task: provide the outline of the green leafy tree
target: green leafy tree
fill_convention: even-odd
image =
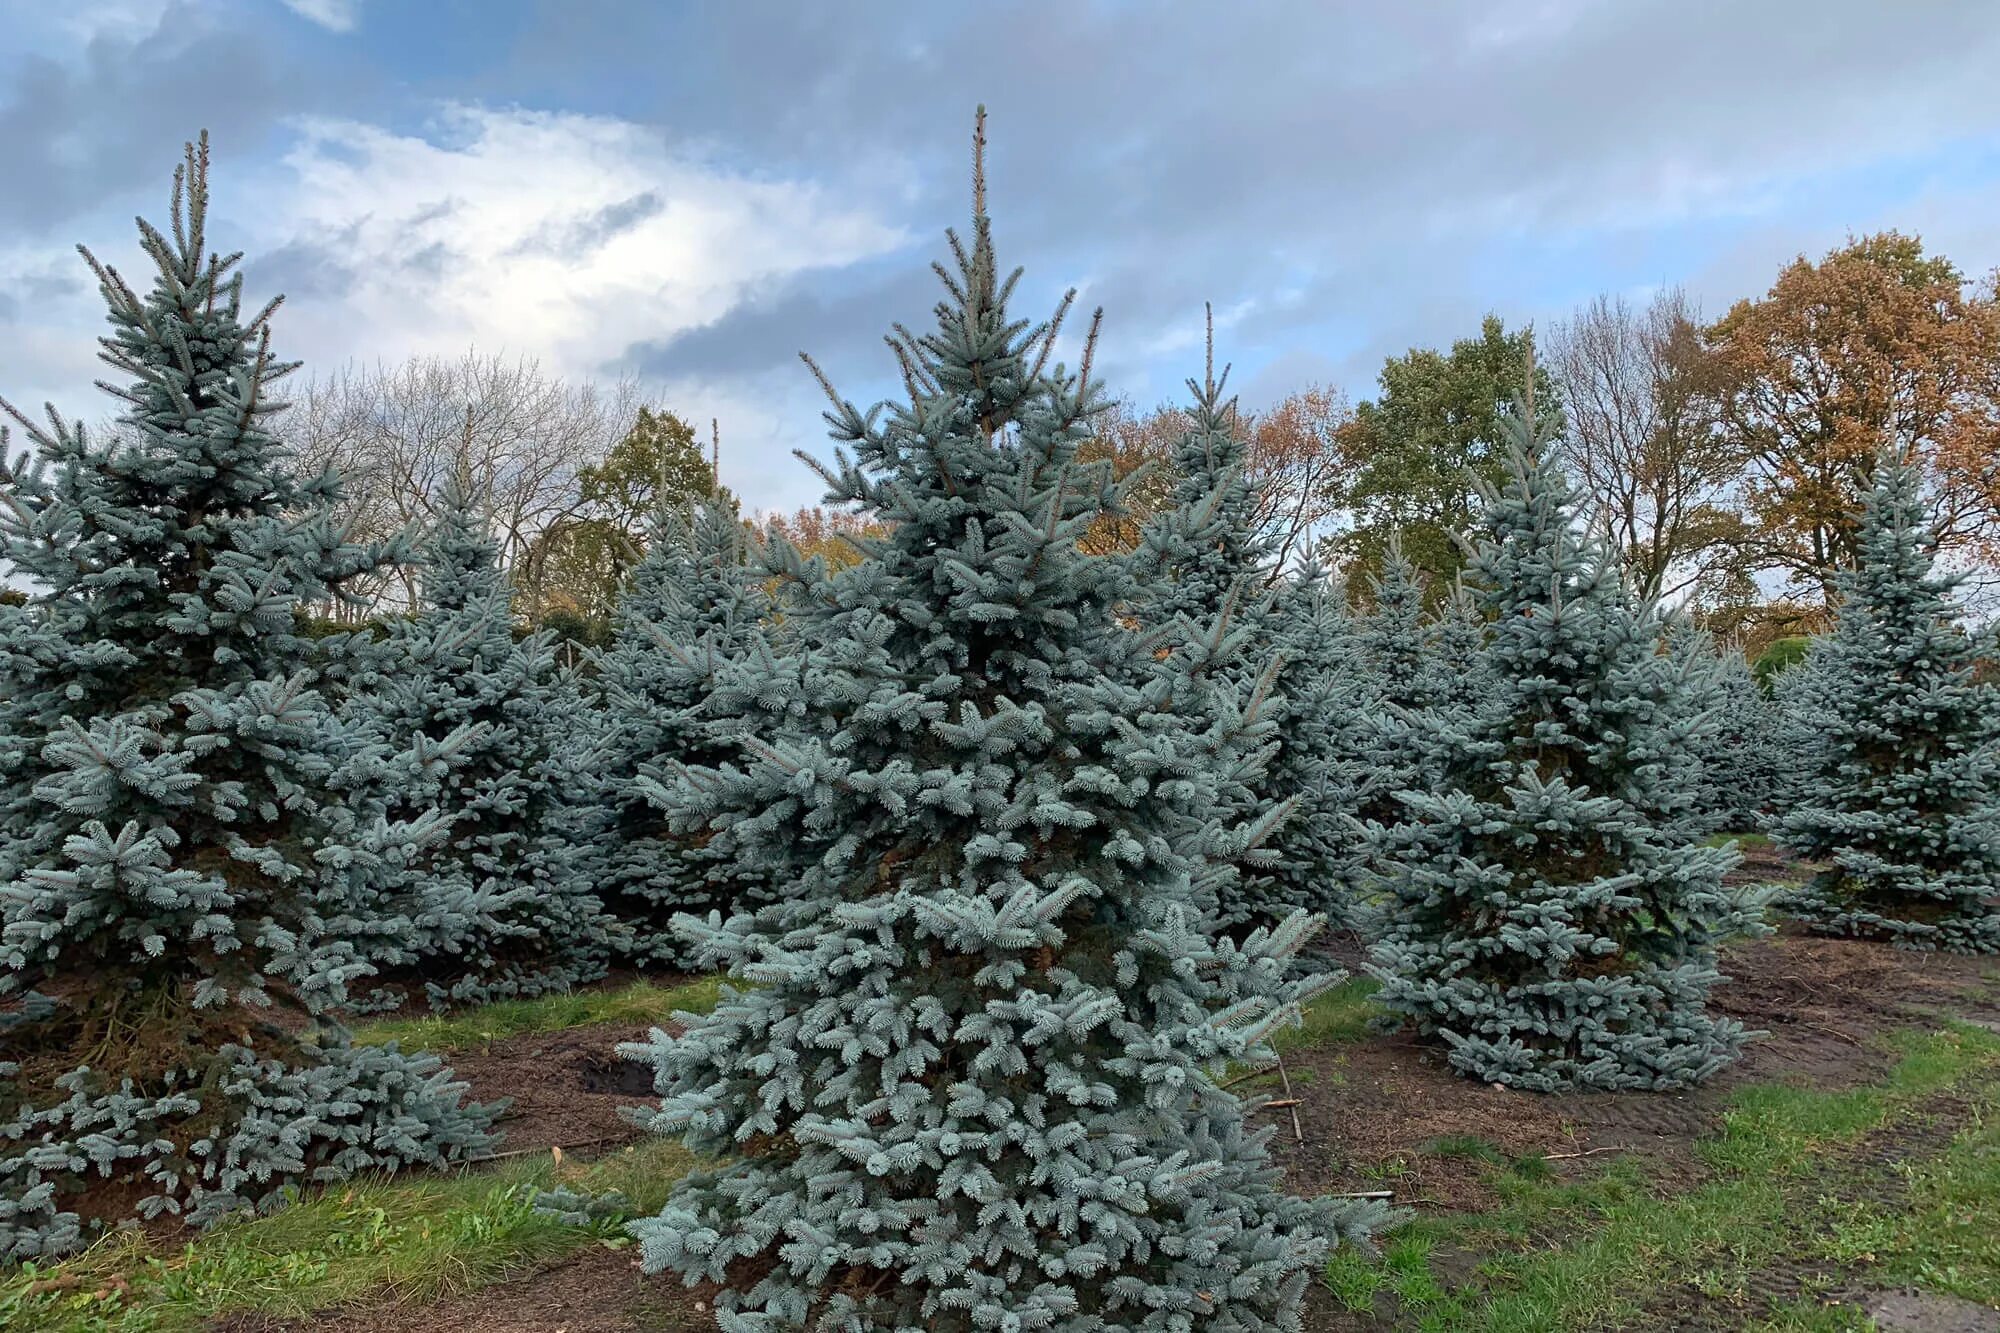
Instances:
[[[1222,838],[1206,806],[1221,755],[1210,719],[1181,714],[1155,638],[1128,630],[1122,609],[1136,599],[1128,561],[1083,553],[1078,542],[1122,496],[1108,469],[1076,460],[1099,400],[1088,376],[1051,363],[1059,322],[1029,327],[1005,310],[1014,281],[996,271],[981,188],[931,333],[897,339],[911,400],[865,414],[829,391],[842,460],[826,471],[832,503],[862,505],[887,527],[863,559],[789,604],[799,658],[782,671],[804,702],[789,724],[747,739],[738,763],[691,769],[674,789],[689,827],[727,827],[740,852],[791,892],[756,914],[682,924],[703,958],[757,984],[646,1047],[665,1101],[653,1121],[708,1161],[678,1184],[661,1215],[634,1225],[646,1267],[722,1284],[717,1323],[727,1333],[809,1328],[1147,1333],[1298,1328],[1298,1305],[1333,1233],[1357,1237],[1381,1216],[1376,1204],[1286,1198],[1236,1099],[1213,1081],[1220,1062],[1252,1057],[1316,984],[1285,980],[1309,917],[1232,942],[1202,932],[1192,882]],[[1238,748],[1261,745],[1261,720],[1246,706]]]
[[[1350,513],[1351,527],[1332,543],[1347,568],[1368,573],[1382,568],[1392,537],[1399,539],[1409,560],[1441,600],[1464,562],[1454,535],[1469,529],[1480,506],[1480,486],[1500,484],[1506,469],[1504,417],[1532,355],[1529,331],[1507,332],[1498,316],[1488,315],[1477,337],[1456,341],[1448,352],[1419,348],[1386,361],[1379,378],[1379,395],[1361,403],[1341,432],[1347,465],[1333,485],[1339,505]],[[1554,427],[1562,420],[1558,398],[1543,367],[1533,369],[1537,427]]]
[[[1974,674],[1991,641],[1964,631],[1952,593],[1958,579],[1934,566],[1936,539],[1928,521],[1920,467],[1887,452],[1877,462],[1857,531],[1858,567],[1839,579],[1836,628],[1817,643],[1794,699],[1820,729],[1812,770],[1796,804],[1776,825],[1780,839],[1803,856],[1830,862],[1788,906],[1821,933],[1886,940],[1905,947],[2000,952],[2000,749],[2000,701]]]
[[[1445,1042],[1452,1066],[1482,1080],[1530,1090],[1675,1088],[1704,1079],[1734,1057],[1746,1036],[1739,1024],[1706,1011],[1719,940],[1754,925],[1753,907],[1722,887],[1734,851],[1703,846],[1696,802],[1700,768],[1686,758],[1706,714],[1687,706],[1687,660],[1661,651],[1662,623],[1655,604],[1634,602],[1613,552],[1576,531],[1570,487],[1540,431],[1512,417],[1509,477],[1479,515],[1467,582],[1486,620],[1484,688],[1472,710],[1428,709],[1414,715],[1431,785],[1401,791],[1402,823],[1370,826],[1387,902],[1371,969],[1382,982],[1379,1002]]]
[[[400,555],[399,548],[353,545],[334,516],[340,489],[331,474],[301,480],[270,429],[287,365],[270,353],[271,305],[246,313],[237,259],[207,254],[207,140],[175,175],[170,234],[139,224],[157,278],[143,297],[86,252],[109,310],[103,357],[124,382],[103,385],[124,407],[118,433],[99,439],[50,412],[45,426],[16,414],[36,455],[0,465],[0,562],[31,581],[24,603],[0,605],[0,1138],[0,1259],[17,1260],[74,1250],[106,1223],[177,1215],[200,1225],[241,1210],[277,1207],[294,1186],[369,1171],[460,1160],[489,1146],[490,1111],[461,1104],[463,1089],[432,1057],[353,1047],[328,1014],[369,967],[335,927],[386,871],[442,832],[432,811],[394,827],[349,801],[343,785],[356,766],[423,771],[426,758],[365,751],[332,717],[320,689],[354,645],[345,635],[316,641],[301,633],[299,612]]]
[[[611,620],[624,579],[643,556],[655,517],[664,512],[686,512],[719,489],[714,464],[703,454],[691,425],[673,412],[641,407],[630,430],[599,462],[578,468],[575,510],[557,520],[536,540],[526,570],[539,594],[539,603],[526,609],[538,624],[563,626],[570,637],[586,643],[601,637],[595,627]]]

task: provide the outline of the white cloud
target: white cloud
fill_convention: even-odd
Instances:
[[[336,33],[350,32],[358,25],[360,0],[281,0],[286,7],[307,20]]]
[[[863,207],[830,198],[816,185],[736,172],[676,147],[656,131],[615,119],[454,104],[427,135],[401,134],[355,120],[302,120],[287,154],[261,167],[217,160],[210,234],[217,246],[244,249],[247,297],[258,303],[280,289],[291,296],[275,323],[279,354],[306,361],[306,372],[470,349],[538,358],[546,369],[574,378],[612,377],[634,343],[657,342],[720,318],[747,297],[813,267],[846,265],[904,245],[905,234]],[[110,404],[89,387],[101,314],[94,289],[75,256],[40,247],[0,244],[0,293],[20,293],[0,335],[5,394],[24,407],[53,396],[65,410],[92,420]],[[713,383],[671,375],[658,388],[691,419],[723,418],[725,473],[753,505],[809,501],[815,489],[787,451],[817,421],[816,393],[806,373]],[[147,279],[128,224],[104,216],[81,228],[95,251],[138,283]],[[55,272],[74,276],[64,289],[28,299],[29,286]]]
[[[303,293],[285,315],[286,340],[318,360],[462,351],[469,346],[536,355],[565,374],[594,375],[615,364],[635,341],[660,340],[718,318],[752,290],[812,267],[845,265],[904,243],[901,231],[856,208],[835,203],[811,184],[749,177],[675,151],[657,132],[614,119],[457,105],[446,110],[434,137],[403,135],[351,120],[308,120],[280,170],[254,192],[248,217],[271,219],[261,250],[282,246],[338,267],[338,290]]]

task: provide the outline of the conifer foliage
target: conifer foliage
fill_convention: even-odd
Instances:
[[[1273,860],[1264,878],[1270,890],[1248,905],[1267,921],[1299,907],[1325,914],[1336,923],[1351,924],[1366,851],[1355,816],[1381,779],[1367,760],[1376,735],[1372,682],[1361,660],[1344,588],[1315,563],[1309,563],[1285,581],[1276,600],[1272,646],[1281,663],[1275,686],[1283,695],[1280,744],[1259,786],[1269,803],[1291,800],[1292,813],[1269,840]]]
[[[386,975],[421,985],[434,1006],[533,995],[597,979],[606,971],[611,928],[592,886],[568,851],[579,814],[566,800],[566,731],[578,712],[546,631],[515,638],[511,591],[498,562],[498,550],[468,487],[452,486],[420,551],[422,604],[416,615],[392,623],[378,651],[379,681],[361,702],[367,724],[386,747],[440,746],[470,728],[427,783],[398,778],[380,797],[395,815],[433,807],[451,821],[444,845],[406,868],[373,933]]]
[[[240,1208],[275,1204],[289,1183],[461,1158],[486,1147],[491,1114],[470,1106],[435,1058],[351,1047],[340,1028],[317,1018],[367,966],[327,925],[384,865],[437,834],[435,818],[364,826],[333,790],[354,753],[315,688],[345,640],[317,646],[300,635],[294,613],[396,553],[351,543],[333,520],[334,480],[296,478],[270,429],[276,383],[292,369],[269,352],[271,305],[246,315],[235,257],[206,257],[206,139],[175,175],[171,236],[140,223],[157,277],[142,297],[117,272],[90,259],[110,311],[103,358],[125,382],[103,386],[124,403],[119,429],[100,438],[50,412],[46,426],[13,414],[36,453],[0,467],[0,559],[34,580],[26,604],[0,607],[0,1243],[5,1259],[62,1253],[129,1210],[209,1221]]]
[[[1735,853],[1700,845],[1692,788],[1700,770],[1680,760],[1698,712],[1680,704],[1690,684],[1683,665],[1659,650],[1663,626],[1656,607],[1632,603],[1612,552],[1577,532],[1568,485],[1544,441],[1530,437],[1517,416],[1507,485],[1489,496],[1475,538],[1467,582],[1487,622],[1483,695],[1470,711],[1426,710],[1414,730],[1437,789],[1401,791],[1402,823],[1371,828],[1387,897],[1382,937],[1372,950],[1382,1003],[1445,1040],[1452,1065],[1479,1078],[1529,1090],[1675,1088],[1704,1078],[1732,1058],[1746,1036],[1737,1024],[1705,1012],[1719,938],[1751,924],[1749,910],[1720,883]]]
[[[1237,873],[1196,897],[1217,928],[1231,930],[1273,923],[1299,908],[1341,914],[1351,891],[1353,838],[1345,822],[1355,807],[1357,771],[1350,761],[1361,708],[1344,602],[1316,567],[1296,581],[1280,576],[1271,541],[1259,530],[1257,486],[1249,475],[1248,446],[1234,399],[1226,394],[1228,367],[1215,371],[1211,312],[1204,377],[1189,381],[1188,425],[1173,449],[1175,484],[1170,504],[1143,528],[1135,557],[1134,617],[1161,635],[1163,669],[1184,712],[1209,717],[1216,754],[1239,753],[1234,765],[1220,766],[1209,800],[1223,824],[1269,825],[1236,847]],[[1263,745],[1245,749],[1239,709],[1253,699],[1265,720]]]
[[[1975,664],[1991,643],[1962,629],[1952,594],[1957,579],[1934,568],[1934,538],[1926,523],[1918,466],[1892,455],[1883,456],[1861,518],[1858,568],[1842,577],[1836,626],[1788,676],[1795,716],[1820,736],[1797,804],[1776,825],[1780,839],[1803,856],[1831,861],[1787,907],[1823,933],[1887,940],[1906,948],[2000,952],[2000,750],[2000,711],[1992,688],[1974,679]]]
[[[1781,766],[1779,706],[1759,687],[1744,654],[1732,649],[1721,650],[1697,634],[1686,646],[1692,658],[1688,668],[1706,687],[1696,692],[1695,702],[1711,714],[1698,730],[1692,748],[1703,770],[1701,811],[1711,829],[1742,831],[1759,828],[1777,790]]]
[[[727,708],[731,663],[747,656],[760,637],[762,613],[768,603],[748,569],[749,536],[729,497],[712,494],[691,507],[664,512],[620,602],[612,645],[596,657],[595,691],[602,731],[586,769],[595,787],[595,822],[588,835],[598,854],[594,884],[625,935],[625,951],[639,964],[685,967],[684,942],[670,927],[675,916],[752,905],[762,881],[707,830],[675,833],[658,801],[672,765],[713,766],[734,758],[736,723]]]
[[[980,185],[969,245],[956,238],[934,332],[896,338],[910,401],[864,414],[831,392],[833,433],[851,452],[825,471],[834,503],[856,502],[889,527],[864,561],[823,581],[790,609],[808,710],[796,728],[747,740],[738,764],[691,769],[676,788],[684,824],[727,823],[738,849],[789,891],[757,914],[684,924],[701,957],[757,984],[646,1047],[665,1099],[653,1123],[718,1163],[681,1181],[661,1216],[635,1225],[647,1267],[724,1283],[719,1324],[728,1333],[780,1330],[1238,1330],[1296,1328],[1299,1297],[1335,1231],[1358,1237],[1379,1213],[1369,1203],[1307,1203],[1278,1194],[1262,1142],[1207,1070],[1257,1048],[1313,986],[1284,979],[1313,922],[1299,915],[1236,942],[1208,938],[1190,903],[1209,843],[1207,723],[1177,714],[1150,638],[1126,628],[1130,564],[1079,552],[1078,537],[1121,498],[1110,471],[1075,458],[1099,402],[1088,376],[1051,363],[1061,318],[1032,328],[1006,313],[1014,281],[997,273]]]

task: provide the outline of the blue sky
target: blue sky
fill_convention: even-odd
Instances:
[[[882,331],[927,316],[943,228],[964,223],[972,107],[990,108],[992,210],[1003,261],[1025,266],[1024,309],[1037,314],[1070,285],[1107,314],[1100,366],[1114,393],[1148,404],[1173,395],[1198,362],[1203,301],[1216,303],[1220,346],[1250,407],[1317,380],[1365,397],[1384,355],[1469,334],[1484,312],[1546,323],[1602,290],[1636,296],[1680,282],[1712,313],[1765,288],[1783,261],[1883,226],[1913,230],[1975,274],[2000,264],[2000,6],[1977,3],[1438,0],[1420,5],[1045,3],[1001,5],[531,3],[527,0],[0,0],[0,394],[93,417],[95,297],[71,248],[79,240],[114,264],[134,265],[133,213],[160,214],[179,142],[204,126],[214,134],[217,243],[245,250],[252,293],[288,292],[278,339],[313,371],[470,347],[530,356],[568,377],[638,376],[691,419],[722,419],[725,481],[760,509],[812,502],[817,487],[790,451],[821,448],[818,396],[795,353],[810,350],[858,400],[890,392]]]

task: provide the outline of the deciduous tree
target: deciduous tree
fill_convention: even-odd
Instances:
[[[1842,571],[1855,568],[1860,558],[1859,514],[1883,452],[1919,463],[1924,511],[1942,554],[1991,554],[2000,535],[2000,306],[1990,288],[1973,289],[1948,258],[1926,254],[1918,238],[1887,231],[1855,240],[1814,262],[1801,257],[1785,268],[1766,296],[1737,303],[1709,332],[1723,381],[1726,438],[1750,463],[1745,510],[1757,529],[1753,553],[1761,563],[1787,571],[1798,589],[1828,600]]]

